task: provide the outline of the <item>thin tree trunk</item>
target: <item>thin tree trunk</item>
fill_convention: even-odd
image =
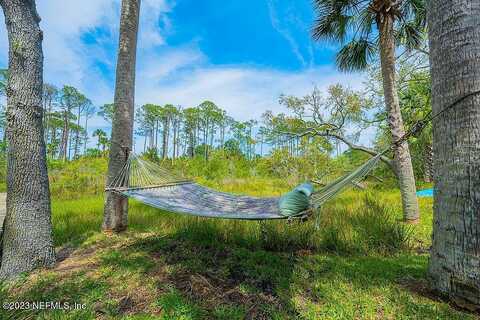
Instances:
[[[64,112],[64,124],[62,133],[62,137],[60,145],[59,155],[62,160],[65,161],[67,160],[67,153],[69,134],[69,127],[68,116],[68,112],[66,109]]]
[[[9,77],[7,95],[7,137],[9,146],[7,156],[8,161],[7,176],[7,209],[4,224],[0,278],[8,279],[39,267],[49,267],[56,263],[52,237],[50,198],[46,159],[46,152],[42,126],[43,112],[42,104],[43,72],[42,32],[39,26],[40,18],[37,13],[34,1],[0,0],[4,12],[9,42]]]
[[[134,107],[135,75],[137,39],[139,19],[140,0],[123,0],[121,9],[120,32],[119,46],[116,76],[115,96],[114,101],[115,108],[112,126],[112,143],[110,148],[107,184],[112,182],[125,164],[128,156],[128,152],[132,149],[133,133]],[[127,229],[128,199],[112,192],[107,192],[104,211],[103,230],[119,232]]]
[[[71,137],[68,141],[68,152],[67,159],[70,160],[71,158],[72,141],[72,139]]]
[[[432,86],[432,105],[434,114],[447,110],[433,121],[434,169],[434,181],[435,185],[433,238],[428,273],[432,288],[449,297],[460,306],[478,311],[480,307],[480,156],[480,2],[475,0],[431,0],[429,6],[429,25]]]
[[[144,142],[143,152],[147,151],[146,150],[148,135],[148,133],[145,133],[145,137]]]
[[[169,120],[168,116],[165,116],[163,122],[162,142],[162,158],[163,160],[167,158],[168,154],[168,140],[169,124]]]
[[[51,128],[51,139],[52,147],[50,153],[51,158],[54,158],[57,150],[54,149],[53,146],[56,142],[57,137],[56,136],[56,132],[57,132],[56,128]]]
[[[172,127],[173,127],[173,149],[172,160],[175,160],[177,151],[177,130],[178,120],[176,119],[174,119]]]
[[[209,123],[208,118],[205,125],[204,134],[204,158],[206,162],[208,159],[208,145],[207,147],[208,139],[208,131]]]
[[[390,129],[393,141],[398,141],[405,133],[397,92],[395,77],[395,42],[393,34],[393,18],[387,14],[379,24],[380,40],[380,52],[384,94]],[[414,174],[411,159],[408,143],[404,142],[394,148],[394,157],[395,167],[399,183],[402,201],[404,220],[411,223],[415,223],[420,219],[418,201],[416,195],[416,190]]]
[[[88,112],[85,116],[85,133],[84,148],[83,153],[85,154],[87,149],[88,135]]]
[[[154,124],[155,140],[154,144],[156,152],[157,150],[158,152],[158,133],[159,123],[158,125],[159,121],[157,119]]]
[[[154,138],[155,125],[153,123],[153,128],[152,126],[149,130],[149,149],[153,149],[155,147]]]
[[[79,142],[80,136],[80,127],[81,113],[81,109],[82,108],[78,107],[77,122],[77,126],[75,139],[74,148],[74,158],[76,158],[78,154],[80,141]]]

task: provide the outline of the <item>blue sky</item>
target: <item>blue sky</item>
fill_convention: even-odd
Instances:
[[[171,103],[188,107],[197,105],[207,99],[214,101],[236,118],[243,120],[259,117],[265,110],[286,111],[277,104],[278,97],[281,93],[301,95],[308,93],[315,84],[325,90],[329,85],[339,82],[354,88],[362,87],[363,76],[356,74],[344,74],[337,71],[334,65],[335,46],[327,43],[313,43],[309,33],[313,20],[313,11],[310,0],[203,0],[143,0],[142,5],[138,49],[136,95],[136,104],[153,103],[160,104]],[[120,4],[120,0],[37,0],[37,8],[42,19],[41,26],[44,32],[45,80],[58,86],[65,84],[76,86],[98,105],[111,102],[113,95]],[[5,28],[2,15],[0,30],[0,66],[7,66],[7,42]],[[92,129],[108,125],[97,116],[92,122]]]

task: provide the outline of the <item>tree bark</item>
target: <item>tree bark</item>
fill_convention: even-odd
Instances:
[[[124,166],[128,156],[128,152],[132,149],[133,135],[134,105],[136,56],[138,26],[139,22],[140,0],[122,0],[118,58],[116,74],[116,80],[114,104],[115,106],[114,117],[112,125],[112,133],[107,180],[107,184],[110,184]],[[112,192],[107,192],[104,210],[103,230],[119,232],[127,229],[128,199]]]
[[[430,0],[428,18],[429,22],[430,54],[432,82],[432,105],[434,114],[447,110],[433,120],[434,180],[435,187],[433,237],[428,273],[432,288],[449,297],[460,306],[473,310],[480,310],[480,155],[480,2],[475,0]]]
[[[378,22],[380,37],[380,53],[382,77],[386,108],[391,135],[394,142],[400,140],[405,133],[403,122],[401,114],[395,79],[396,75],[395,70],[395,45],[393,25],[394,21],[391,15],[387,14],[383,16],[383,20]],[[416,223],[419,219],[419,209],[416,191],[415,181],[409,148],[407,142],[403,142],[394,148],[394,162],[398,178],[401,195],[404,218],[406,222]]]
[[[35,1],[7,0],[0,0],[0,4],[4,11],[9,43],[9,79],[7,89],[7,137],[8,141],[7,166],[7,209],[4,224],[0,278],[9,279],[39,267],[49,267],[56,263],[52,235],[50,197],[42,119],[43,115],[42,101],[43,71],[42,32],[39,26],[40,18],[36,12]]]

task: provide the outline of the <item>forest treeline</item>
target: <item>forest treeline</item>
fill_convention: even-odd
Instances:
[[[211,101],[205,101],[194,107],[184,107],[168,103],[164,105],[149,103],[136,108],[135,117],[135,137],[144,141],[137,144],[138,152],[157,160],[200,157],[208,161],[213,150],[221,150],[224,156],[238,155],[250,160],[260,157],[296,156],[317,160],[319,156],[336,157],[345,149],[342,144],[348,148],[372,154],[381,150],[391,142],[384,111],[380,72],[378,66],[370,69],[364,90],[354,90],[339,84],[332,85],[324,92],[316,87],[312,88],[310,93],[302,97],[282,94],[277,101],[288,112],[279,113],[265,111],[260,119],[241,121],[233,118],[226,111]],[[77,88],[66,85],[60,88],[46,83],[43,88],[44,136],[49,159],[67,161],[84,156],[105,156],[110,144],[109,133],[100,128],[89,129],[90,120],[96,115],[102,117],[110,126],[115,108],[112,103],[97,106]],[[399,97],[407,129],[427,115],[431,111],[429,75],[425,68],[429,61],[422,53],[416,52],[404,57],[398,65]],[[430,126],[409,142],[416,176],[428,182],[431,178],[432,139]],[[4,84],[7,78],[7,72],[3,70],[0,91],[4,94]],[[301,135],[310,129],[322,131],[321,135]],[[3,106],[0,125],[4,134],[5,112]],[[374,138],[373,146],[367,147],[364,142]],[[324,174],[312,170],[319,175]]]

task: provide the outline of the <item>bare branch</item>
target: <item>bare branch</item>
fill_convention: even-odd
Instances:
[[[304,132],[296,134],[297,133],[282,133],[286,135],[301,137],[308,136],[316,136],[334,138],[346,144],[350,149],[355,150],[361,151],[373,156],[379,155],[379,153],[373,149],[363,146],[355,144],[342,135],[328,130],[324,131],[320,131],[314,128],[307,128]],[[392,159],[382,155],[380,159],[386,164],[395,172],[393,163]]]

